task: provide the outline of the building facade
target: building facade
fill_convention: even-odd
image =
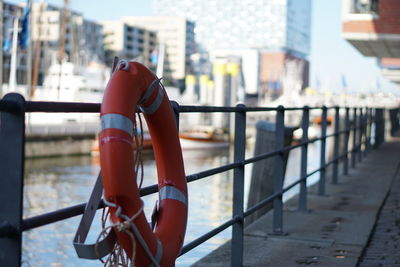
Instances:
[[[78,65],[86,65],[91,61],[104,62],[104,56],[102,29],[102,25],[96,22],[85,19],[80,13],[53,6],[45,2],[34,3],[32,7],[32,41],[35,47],[41,51],[40,61],[44,66],[48,66],[53,63],[60,60],[61,55],[63,59]],[[46,50],[46,53],[41,52]]]
[[[103,38],[101,24],[86,19],[79,13],[51,5],[45,2],[32,3],[32,9],[30,13],[30,31],[31,67],[29,67],[28,54],[28,48],[22,49],[18,46],[17,50],[16,71],[16,85],[27,85],[29,77],[34,85],[40,85],[42,84],[48,68],[53,64],[59,62],[62,50],[63,59],[77,65],[86,66],[90,61],[104,62]],[[13,4],[1,1],[1,42],[3,45],[1,56],[2,74],[0,84],[6,83],[7,84],[10,78],[10,66],[12,51],[12,37],[14,20],[18,17],[18,32],[21,31],[22,24],[25,8],[24,4]],[[28,69],[31,69],[31,76],[28,75]]]
[[[183,17],[159,16],[145,16],[141,17],[123,17],[122,20],[131,25],[144,28],[156,32],[157,36],[158,44],[165,46],[164,64],[164,76],[176,81],[183,81],[186,74],[191,73],[190,57],[194,51],[194,24]],[[160,47],[157,48],[159,54]]]
[[[343,0],[343,29],[342,34],[345,39],[359,51],[362,55],[370,57],[376,57],[385,77],[394,82],[400,84],[400,8],[399,1],[395,0]]]
[[[110,64],[115,56],[126,59],[131,60],[135,59],[141,62],[149,68],[154,69],[154,65],[151,61],[151,54],[156,48],[157,42],[156,33],[145,29],[141,27],[133,26],[130,24],[123,21],[102,21],[103,28],[104,42],[106,53],[106,62]]]
[[[198,52],[203,53],[208,53],[213,50],[255,49],[260,53],[260,61],[269,58],[262,55],[262,53],[283,53],[289,57],[294,57],[308,62],[308,57],[310,50],[311,4],[311,0],[153,0],[154,10],[157,15],[164,15],[183,16],[195,23],[196,40]],[[260,75],[259,89],[273,83],[280,83],[287,60],[282,62],[283,66],[278,66],[272,72],[277,74],[273,77],[266,77]],[[268,62],[255,62],[262,67],[268,65]],[[302,88],[308,87],[308,77],[303,83]],[[265,72],[260,69],[260,74]]]

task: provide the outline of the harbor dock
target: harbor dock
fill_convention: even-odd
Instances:
[[[356,168],[350,168],[348,175],[340,175],[338,184],[326,183],[326,194],[322,196],[318,195],[318,184],[309,187],[308,202],[308,209],[305,213],[297,210],[298,200],[297,196],[284,203],[283,224],[283,233],[279,235],[274,234],[272,230],[273,218],[271,211],[244,229],[244,245],[243,266],[347,266],[400,266],[400,256],[398,252],[400,245],[400,221],[399,210],[400,196],[399,192],[400,180],[400,138],[393,138],[378,149],[373,151],[358,164]],[[231,259],[231,244],[228,242],[191,266],[197,267],[206,266],[227,266]]]

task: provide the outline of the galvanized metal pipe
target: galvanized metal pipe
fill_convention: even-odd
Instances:
[[[0,246],[1,250],[0,257],[0,266],[21,266],[22,230],[23,204],[24,158],[25,132],[25,115],[24,111],[25,100],[21,95],[13,93],[5,95],[4,100],[14,103],[17,107],[16,112],[0,112],[0,152],[0,168],[1,172],[0,181],[0,202],[3,203],[0,207],[0,223],[3,227],[2,236],[0,236]]]
[[[275,198],[273,202],[273,233],[278,235],[283,234],[283,209],[282,194],[284,175],[284,154],[282,151],[276,158],[276,162],[274,171],[274,175],[273,184],[274,194],[279,194],[279,197]],[[276,115],[276,150],[282,150],[284,147],[284,122],[285,110],[283,106],[279,106]]]
[[[344,157],[343,164],[343,173],[344,175],[348,175],[348,168],[349,164],[348,151],[349,144],[350,130],[349,108],[347,106],[345,109],[345,129],[346,131],[344,136],[344,140],[343,153]]]
[[[353,131],[352,152],[351,163],[352,168],[354,168],[356,167],[356,163],[357,145],[357,124],[357,108],[354,108],[353,111]]]
[[[308,139],[309,117],[309,109],[306,105],[303,110],[302,127],[302,129],[303,133],[301,141],[303,142],[307,142],[301,147],[301,162],[300,177],[303,177],[307,175],[307,168],[308,146],[308,142],[307,144]],[[303,212],[307,210],[307,182],[306,180],[302,180],[300,184],[299,203],[299,210]]]
[[[339,107],[335,107],[335,120],[334,131],[335,135],[334,140],[334,159],[332,175],[332,184],[336,184],[338,183],[338,179],[339,159],[338,161],[339,154],[340,140],[339,136],[340,124],[340,120]]]
[[[321,168],[319,181],[318,188],[318,194],[321,195],[325,195],[326,174],[326,142],[327,122],[327,107],[323,106],[322,110],[321,121],[321,136],[320,157],[320,168]]]
[[[231,258],[231,266],[243,266],[243,234],[244,222],[243,218],[244,202],[244,186],[245,168],[244,164],[234,169],[233,188],[233,211],[232,218],[236,217],[241,218],[232,226],[232,235]],[[234,159],[235,162],[243,162],[245,158],[246,136],[246,118],[245,105],[239,104],[237,106],[238,110],[235,114]]]

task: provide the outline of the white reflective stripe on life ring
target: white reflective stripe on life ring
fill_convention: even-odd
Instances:
[[[119,129],[126,132],[130,135],[133,136],[133,124],[131,120],[127,117],[121,114],[109,113],[110,114],[106,114],[101,117],[101,124],[102,130],[103,130],[111,128]]]
[[[183,204],[187,205],[187,197],[179,190],[176,187],[172,186],[163,186],[159,191],[159,197],[160,201],[167,199],[172,199],[177,200],[183,203]]]

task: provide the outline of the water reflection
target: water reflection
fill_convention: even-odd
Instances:
[[[39,159],[27,159],[25,165],[24,217],[29,217],[87,201],[100,169],[98,159],[88,156]],[[211,230],[232,217],[232,185],[233,170],[189,183],[189,212],[187,233],[185,240],[186,244]],[[98,261],[84,260],[78,258],[72,245],[72,240],[79,222],[80,216],[28,231],[23,234],[23,266],[102,266]],[[211,150],[184,151],[184,161],[186,174],[191,174],[232,162],[232,153],[227,149]],[[176,266],[188,266],[231,238],[231,232],[229,228],[210,240],[177,259]],[[298,178],[300,173],[300,149],[291,152],[288,163],[285,184],[289,184]],[[145,172],[143,186],[151,185],[157,182],[154,156],[150,153],[143,155]],[[308,171],[313,171],[319,167],[319,143],[309,145],[309,159]],[[158,198],[157,193],[143,198],[145,205],[145,214],[149,217]],[[94,242],[100,230],[100,212],[98,212],[88,237],[88,242]],[[252,167],[250,163],[245,169],[246,176],[245,183],[245,203],[247,200],[250,173]],[[250,144],[246,153],[246,157],[252,157],[254,148]],[[297,186],[289,194],[294,194],[299,191]],[[318,178],[318,174],[313,177],[314,182]]]
[[[77,204],[87,201],[100,169],[98,159],[87,156],[69,157],[38,159],[27,159],[25,165],[24,212],[25,218]],[[78,259],[72,245],[72,240],[79,222],[80,216],[28,231],[23,234],[23,266],[99,266],[100,262]],[[231,202],[232,198],[231,180],[228,173],[213,176],[189,184],[189,203],[190,203],[186,243],[200,236],[226,220],[231,216]],[[209,151],[192,151],[184,153],[184,161],[187,174],[198,172],[205,169],[219,166],[228,162],[228,150],[211,150]],[[229,238],[230,234],[226,231],[214,239],[201,246],[193,252],[188,253],[177,260],[177,266],[187,266],[206,254]],[[143,186],[151,185],[157,182],[154,155],[145,153],[143,162],[145,171]],[[99,211],[88,237],[88,242],[94,242],[100,230],[100,213]],[[157,195],[144,196],[145,210],[147,217],[151,214]]]

